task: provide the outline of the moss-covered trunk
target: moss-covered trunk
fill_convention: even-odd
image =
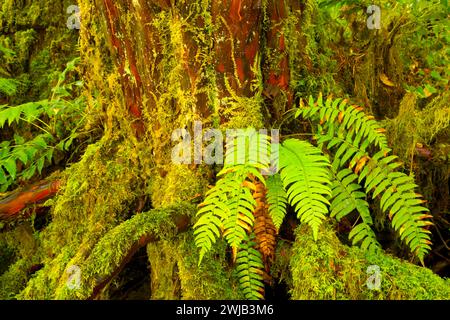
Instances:
[[[88,210],[92,210],[92,200],[97,207],[91,214],[105,215],[107,211],[99,208],[116,201],[117,207],[109,209],[108,218],[99,217],[97,236],[89,237],[88,252],[94,244],[95,238],[114,226],[116,221],[126,217],[125,211],[132,215],[136,209],[135,202],[144,202],[144,208],[164,208],[182,203],[191,203],[206,191],[214,169],[201,164],[175,165],[171,157],[173,145],[170,140],[175,129],[186,129],[192,134],[194,121],[201,121],[204,129],[211,127],[230,128],[263,127],[278,119],[292,102],[293,96],[289,88],[290,74],[286,40],[283,31],[287,26],[287,21],[300,21],[301,12],[298,1],[205,1],[80,1],[82,23],[81,46],[84,79],[90,108],[103,114],[105,119],[105,135],[98,145],[105,158],[122,173],[118,176],[108,177],[113,170],[108,168],[96,187],[88,186],[89,192],[94,194]],[[195,263],[197,254],[189,235],[173,242],[151,243],[147,250],[151,271],[152,298],[239,298],[232,282],[226,281],[229,267],[223,256],[198,270]],[[74,178],[84,185],[87,178],[74,171],[68,178],[68,187]],[[121,192],[103,189],[116,183]],[[86,165],[106,161],[86,158]],[[262,108],[264,100],[268,101],[268,111]],[[290,38],[291,46],[295,43],[301,39]],[[101,193],[105,201],[96,198]],[[177,283],[181,284],[181,290],[176,290]],[[100,166],[96,165],[94,171],[99,172]],[[80,264],[77,258],[70,263]]]

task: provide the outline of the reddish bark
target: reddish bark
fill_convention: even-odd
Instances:
[[[122,86],[125,102],[131,115],[136,119],[132,124],[137,137],[141,137],[145,131],[144,124],[141,118],[142,116],[142,99],[141,94],[142,82],[136,63],[136,56],[129,38],[122,35],[126,34],[122,28],[119,18],[119,12],[113,0],[103,0],[107,17],[107,22],[109,30],[109,38],[111,43],[115,50],[117,67],[122,79]],[[129,66],[130,74],[126,72],[126,66]]]
[[[24,209],[29,206],[49,199],[55,195],[59,191],[60,187],[60,181],[56,181],[50,182],[44,181],[46,182],[40,182],[23,190],[19,190],[14,192],[5,198],[0,201],[0,220],[11,220],[17,218],[19,213]]]

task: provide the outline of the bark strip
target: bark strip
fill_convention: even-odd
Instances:
[[[60,188],[60,181],[56,181],[50,182],[46,181],[42,181],[38,183],[27,188],[23,190],[17,190],[12,193],[8,196],[0,201],[0,221],[5,220],[13,220],[18,218],[20,212],[24,209],[29,206],[49,199],[56,195]]]

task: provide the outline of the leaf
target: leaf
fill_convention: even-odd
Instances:
[[[16,171],[17,173],[16,163],[15,159],[11,158],[10,158],[3,162],[3,166],[10,175],[13,180],[17,179],[16,178]]]
[[[25,165],[27,164],[29,159],[28,160],[28,155],[26,153],[23,149],[17,149],[16,151],[15,149],[14,155]]]
[[[438,72],[434,70],[432,72],[431,70],[430,76],[435,79],[438,80],[442,79],[442,78],[439,72]]]
[[[328,213],[328,209],[329,201],[326,199],[331,196],[330,179],[328,168],[330,164],[327,158],[323,156],[321,150],[305,141],[301,141],[296,139],[287,139],[280,147],[280,166],[283,185],[287,193],[290,204],[294,207],[298,217],[302,223],[306,223],[312,227],[314,239],[317,239],[319,227]]]
[[[7,183],[7,180],[6,175],[1,166],[0,167],[0,184],[2,184],[2,185]]]
[[[15,120],[16,122],[19,120],[22,110],[23,109],[19,106],[17,107],[10,107],[8,110],[8,122],[10,126]]]
[[[380,79],[383,84],[390,87],[394,87],[396,85],[385,75],[387,74],[381,73],[380,75]]]
[[[42,157],[38,159],[37,164],[37,168],[40,175],[41,173],[45,163],[45,157]]]

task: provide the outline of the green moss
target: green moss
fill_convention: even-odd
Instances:
[[[203,177],[204,173],[203,170],[191,170],[187,165],[177,165],[173,164],[161,168],[161,170],[166,170],[167,174],[163,175],[164,176],[156,175],[152,180],[152,185],[150,194],[152,195],[152,203],[154,207],[164,207],[179,202],[188,201],[205,192],[207,187],[207,183]]]
[[[187,300],[205,300],[209,299],[216,300],[235,300],[244,298],[242,294],[239,290],[237,282],[234,277],[233,270],[227,263],[226,254],[227,246],[224,241],[220,241],[208,255],[203,259],[202,264],[198,267],[198,261],[199,257],[198,250],[195,245],[192,232],[183,236],[182,244],[179,251],[180,254],[178,262],[179,276],[181,280],[181,298]]]
[[[291,267],[293,286],[290,293],[293,299],[414,299],[448,299],[450,295],[450,281],[441,278],[425,268],[417,266],[384,253],[376,254],[368,254],[355,247],[349,247],[342,244],[329,226],[322,227],[318,241],[314,241],[311,233],[308,227],[301,226],[296,231],[296,241],[292,249]],[[381,290],[369,290],[366,282],[370,276],[366,271],[371,264],[379,266],[381,273]]]
[[[70,0],[59,1],[47,0],[38,0],[31,3],[22,1],[6,0],[0,6],[0,44],[16,53],[13,59],[3,59],[0,54],[0,61],[12,77],[20,81],[18,94],[8,100],[8,104],[20,104],[26,102],[48,98],[49,92],[49,83],[54,72],[61,71],[66,63],[78,55],[77,48],[78,31],[70,30],[66,27],[66,22],[69,16],[65,11],[74,2]]]

